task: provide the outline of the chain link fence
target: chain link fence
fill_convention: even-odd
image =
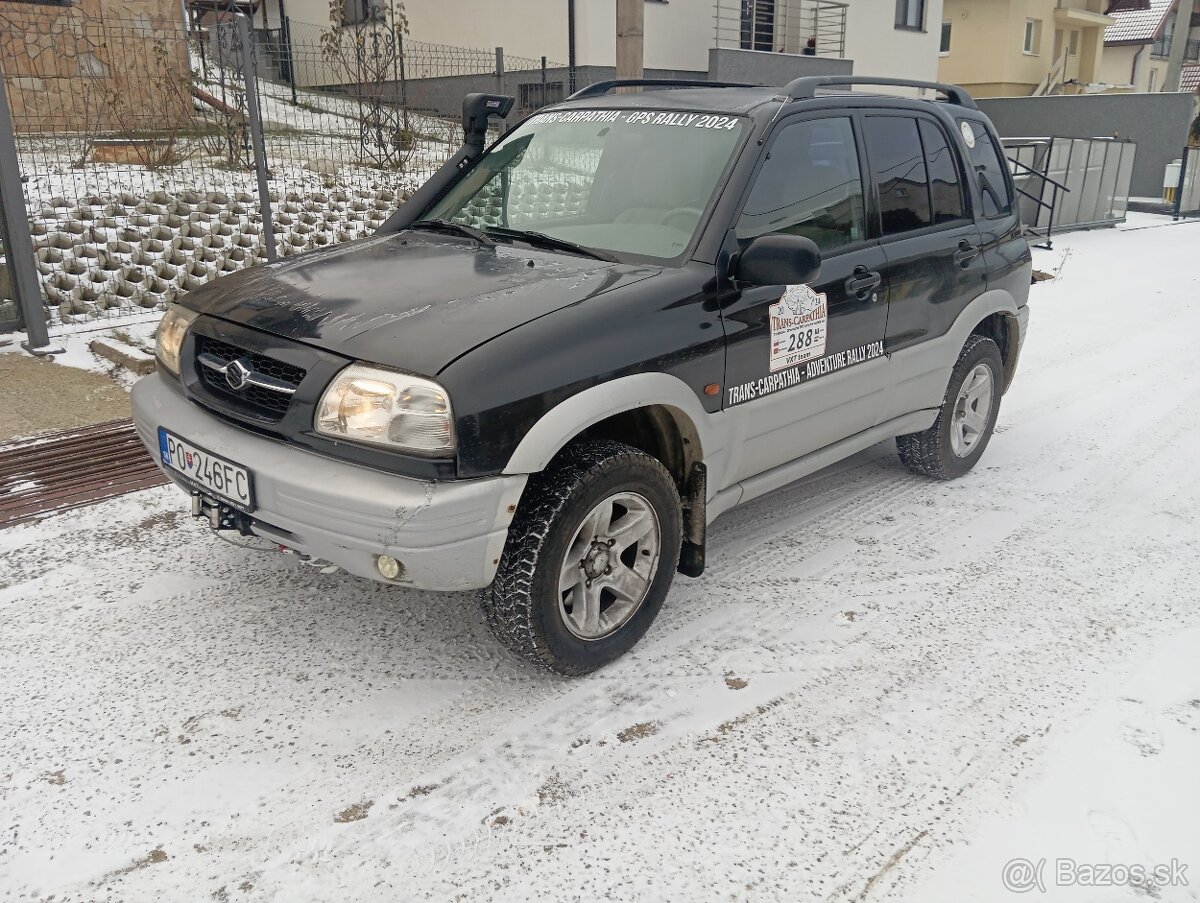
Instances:
[[[17,40],[0,40],[0,62],[11,113],[19,173],[0,173],[0,185],[20,184],[33,248],[4,248],[6,257],[31,252],[52,333],[159,311],[178,296],[243,267],[367,236],[462,144],[459,111],[463,94],[474,90],[517,94],[522,113],[562,98],[566,68],[542,59],[505,58],[503,49],[477,50],[413,41],[383,20],[345,29],[284,20],[282,28],[254,30],[233,15],[203,26],[110,14],[90,19],[78,8],[31,7],[0,22]],[[16,325],[19,311],[7,267],[0,265],[0,329]]]

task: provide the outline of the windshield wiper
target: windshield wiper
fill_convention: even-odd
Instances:
[[[610,254],[582,246],[576,243],[539,232],[516,229],[499,226],[489,226],[486,231],[490,234],[494,234],[509,238],[522,240],[533,246],[553,250],[561,250],[608,262],[619,262],[618,258]]]
[[[468,225],[440,219],[423,219],[415,221],[407,227],[411,229],[422,229],[460,235],[473,239],[483,246],[490,248],[496,247],[496,242],[483,231]]]

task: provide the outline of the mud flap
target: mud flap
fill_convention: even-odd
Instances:
[[[705,568],[707,469],[703,463],[697,463],[693,467],[684,488],[683,505],[683,540],[681,546],[678,571],[686,576],[693,577],[700,577]]]

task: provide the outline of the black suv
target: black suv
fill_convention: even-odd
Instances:
[[[267,538],[308,559],[388,583],[440,590],[479,589],[487,621],[504,644],[541,666],[570,675],[591,671],[627,651],[651,625],[677,571],[697,577],[704,568],[706,525],[723,512],[893,436],[905,465],[941,480],[965,474],[985,452],[1025,334],[1032,258],[1014,207],[1012,179],[993,128],[960,87],[879,79],[801,78],[782,88],[645,81],[596,84],[525,119],[484,151],[489,116],[508,114],[512,98],[471,94],[464,103],[465,146],[370,238],[246,271],[188,295],[165,315],[158,336],[159,371],[134,387],[140,436],[211,526]],[[940,102],[847,91],[859,82],[937,91]]]

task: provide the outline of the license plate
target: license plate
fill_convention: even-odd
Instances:
[[[174,472],[181,474],[188,482],[217,496],[243,511],[253,511],[252,478],[249,470],[194,445],[160,427],[158,431],[161,459],[164,466]]]

